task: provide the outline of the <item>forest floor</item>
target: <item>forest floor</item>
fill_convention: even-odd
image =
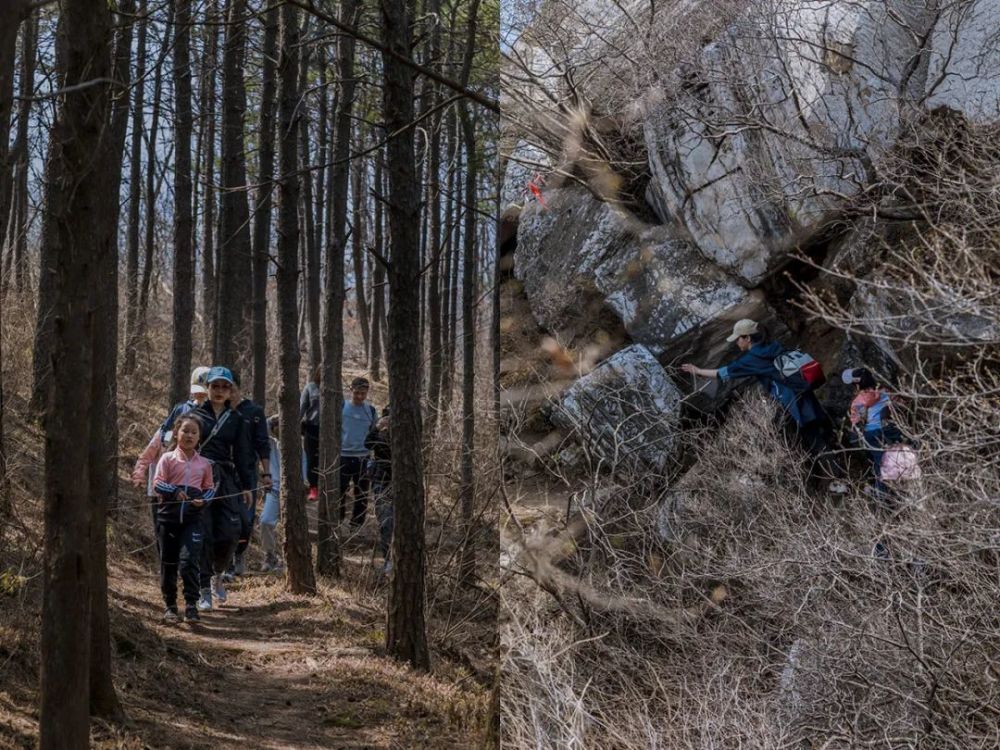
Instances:
[[[227,605],[203,614],[201,623],[163,624],[154,544],[146,500],[123,479],[140,441],[124,427],[120,507],[109,523],[109,585],[114,681],[129,721],[123,725],[93,724],[92,748],[261,748],[481,748],[495,660],[496,602],[488,583],[490,566],[483,556],[483,583],[470,592],[457,591],[449,582],[449,560],[455,557],[456,541],[448,538],[448,503],[444,490],[429,502],[428,535],[432,574],[428,591],[428,627],[433,667],[431,674],[417,673],[388,657],[383,650],[387,581],[376,572],[381,561],[374,553],[376,530],[372,517],[358,535],[343,541],[343,578],[320,582],[316,596],[289,595],[282,576],[249,573],[231,585]],[[23,412],[15,397],[8,439],[13,446],[14,512],[0,542],[0,748],[35,748],[38,734],[38,640],[41,612],[41,496],[28,488],[42,486],[41,437],[38,427],[17,418]],[[139,417],[140,408],[126,405],[122,425]],[[251,546],[248,570],[257,570],[259,550]]]

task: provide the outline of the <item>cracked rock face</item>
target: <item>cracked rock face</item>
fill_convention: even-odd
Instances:
[[[752,295],[699,254],[688,242],[671,237],[665,227],[648,227],[610,205],[594,198],[583,187],[573,187],[544,191],[544,205],[534,201],[521,212],[518,230],[518,247],[515,259],[515,275],[522,281],[536,319],[550,331],[575,331],[588,311],[587,298],[613,311],[634,341],[659,354],[676,339],[744,305]]]
[[[676,444],[682,395],[650,351],[641,345],[633,345],[616,353],[570,387],[553,413],[552,420],[560,427],[575,432],[590,452],[608,467],[618,471],[663,472],[673,454]]]
[[[647,95],[644,131],[653,176],[647,197],[663,221],[679,221],[705,255],[752,284],[761,280],[789,248],[813,235],[866,180],[866,166],[895,140],[903,102],[923,94],[927,66],[920,64],[915,35],[928,29],[931,15],[902,0],[888,0],[884,3],[822,3],[778,2],[772,15],[756,15],[732,25],[725,34],[704,48],[699,64],[686,74],[683,90],[668,97],[655,89]]]
[[[979,123],[991,122],[1000,119],[1000,5],[994,0],[973,0],[969,2],[952,4],[946,7],[933,32],[927,77],[925,106],[929,109],[945,106],[961,112],[971,121]]]

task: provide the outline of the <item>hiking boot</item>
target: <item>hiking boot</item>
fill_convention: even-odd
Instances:
[[[313,486],[309,488],[309,491],[307,495],[306,500],[310,502],[314,502],[318,501],[318,487]]]
[[[167,607],[165,611],[163,616],[163,620],[165,623],[174,624],[178,623],[180,620],[177,609],[176,607]]]
[[[185,609],[185,619],[189,622],[200,622],[200,616],[196,605],[188,605]]]
[[[227,594],[224,583],[224,579],[222,575],[216,575],[211,578],[212,588],[211,592],[220,605],[225,603],[227,599]]]
[[[381,567],[380,572],[384,575],[388,576],[392,571],[393,566],[391,560],[386,559]]]
[[[197,610],[204,611],[208,611],[212,610],[212,589],[201,589],[200,597],[196,605]]]
[[[245,553],[235,554],[234,563],[232,567],[232,571],[235,576],[242,576],[246,573],[245,558],[244,560]]]
[[[828,488],[828,492],[835,495],[845,495],[849,493],[849,488],[845,482],[838,480],[834,480],[829,483]]]
[[[235,581],[236,575],[234,572],[228,570],[221,575],[221,580],[225,583],[231,583]]]

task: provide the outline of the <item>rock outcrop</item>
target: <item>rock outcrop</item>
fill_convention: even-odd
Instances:
[[[633,345],[614,354],[587,375],[581,378],[566,391],[552,415],[552,421],[561,428],[576,433],[593,457],[600,460],[606,468],[618,471],[660,475],[666,470],[675,451],[682,395],[649,350],[640,345]]]
[[[581,314],[595,305],[609,309],[620,319],[632,340],[659,355],[672,341],[694,329],[701,328],[736,308],[744,311],[759,306],[759,300],[706,260],[687,242],[671,237],[666,227],[647,227],[622,210],[594,198],[581,186],[545,191],[545,205],[533,201],[520,215],[514,274],[522,281],[536,319],[550,331],[563,333],[570,340],[580,331]]]

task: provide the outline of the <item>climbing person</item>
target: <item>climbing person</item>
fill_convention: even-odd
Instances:
[[[249,433],[243,419],[232,407],[233,374],[227,367],[213,366],[207,376],[209,399],[194,412],[205,424],[198,450],[212,465],[216,493],[209,512],[202,514],[204,536],[200,584],[201,594],[197,606],[202,612],[212,609],[213,596],[218,603],[225,603],[227,595],[222,577],[234,553],[239,540],[242,526],[243,507],[252,504],[255,479],[254,465],[256,458],[250,443]]]
[[[874,477],[871,491],[878,500],[889,500],[888,486],[882,481],[882,464],[887,447],[902,442],[902,435],[891,419],[892,397],[884,388],[880,387],[871,371],[865,368],[849,368],[843,371],[841,378],[844,383],[855,386],[855,395],[849,407],[848,415],[851,426],[851,443],[864,448],[870,462]]]
[[[229,573],[236,576],[242,576],[245,572],[244,556],[252,535],[256,513],[257,494],[259,489],[266,491],[270,488],[272,480],[270,453],[271,444],[268,433],[267,420],[262,407],[250,399],[244,397],[241,390],[239,372],[232,371],[234,383],[231,389],[230,402],[237,405],[233,408],[240,415],[248,432],[251,447],[255,455],[254,470],[254,481],[252,486],[253,502],[248,505],[241,505],[241,526],[240,537]],[[258,465],[260,470],[258,479]]]
[[[209,367],[196,367],[191,374],[188,400],[174,406],[171,411],[152,435],[146,447],[140,455],[131,474],[131,482],[136,488],[146,485],[146,495],[150,502],[154,534],[158,545],[157,520],[157,498],[154,488],[153,481],[158,462],[171,440],[171,432],[178,416],[196,408],[204,402],[208,395],[205,380]]]
[[[383,560],[382,573],[387,574],[391,572],[392,566],[390,554],[394,522],[393,498],[391,480],[392,475],[391,460],[390,421],[388,415],[383,415],[370,430],[365,440],[365,446],[371,453],[371,457],[367,459],[368,467],[366,472],[372,484],[375,506],[375,511],[379,526],[379,547]]]
[[[306,468],[306,482],[308,487],[307,500],[313,502],[318,500],[319,435],[320,423],[320,386],[322,373],[321,368],[317,367],[313,370],[311,378],[302,391],[300,401],[300,420],[304,449]]]
[[[199,570],[203,539],[203,529],[201,517],[214,494],[214,485],[211,464],[196,451],[202,432],[201,420],[189,412],[177,418],[173,425],[174,436],[170,449],[160,457],[155,473],[154,486],[157,497],[158,535],[160,551],[160,586],[165,606],[164,621],[177,623],[180,619],[177,607],[177,582],[178,568],[183,584],[183,595],[186,607],[184,616],[189,621],[198,621]]]
[[[782,407],[802,446],[822,468],[826,478],[831,480],[828,486],[829,491],[836,494],[844,494],[848,487],[839,479],[844,475],[835,456],[830,450],[832,439],[832,428],[829,418],[812,390],[823,382],[821,368],[809,356],[797,351],[786,349],[780,342],[767,340],[766,332],[757,322],[749,319],[742,319],[734,324],[732,333],[725,341],[735,343],[741,353],[739,357],[716,369],[702,368],[688,362],[681,366],[682,371],[697,376],[725,381],[752,376]]]
[[[365,465],[369,452],[365,445],[365,440],[378,418],[375,407],[367,401],[370,385],[365,377],[356,377],[351,384],[351,400],[345,400],[342,411],[341,445],[340,456],[340,489],[341,497],[340,520],[343,521],[346,515],[348,490],[353,488],[354,501],[351,519],[351,526],[356,529],[363,525],[367,512],[367,497],[369,490],[369,481],[365,474]]]
[[[269,440],[269,461],[272,473],[271,482],[265,493],[264,505],[260,517],[259,526],[264,559],[260,569],[263,573],[281,573],[283,568],[278,551],[276,528],[280,515],[280,485],[281,471],[279,437],[279,419],[276,414],[268,418]]]

